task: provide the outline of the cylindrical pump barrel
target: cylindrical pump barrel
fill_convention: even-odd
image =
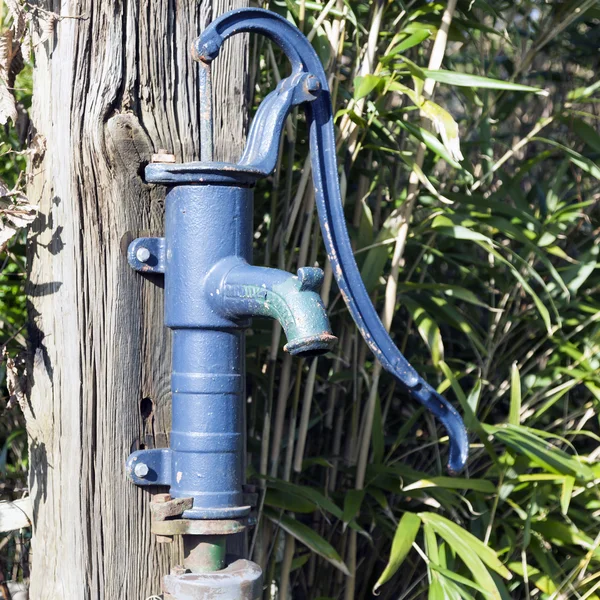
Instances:
[[[205,283],[207,273],[223,258],[234,256],[250,261],[252,237],[252,190],[245,187],[205,185],[182,185],[171,188],[166,198],[165,324],[173,330],[172,416],[171,451],[171,497],[194,497],[194,507],[183,515],[188,518],[220,519],[244,516],[249,511],[242,503],[244,441],[244,370],[244,335],[241,323],[232,323],[213,310]]]

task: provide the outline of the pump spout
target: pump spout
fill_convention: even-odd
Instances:
[[[329,351],[335,344],[337,339],[332,333],[329,321],[319,292],[323,279],[323,270],[310,267],[300,268],[296,276],[281,270],[250,265],[240,258],[218,264],[208,278],[208,290],[212,301],[216,309],[227,318],[236,319],[255,316],[262,316],[278,319],[288,339],[284,349],[293,355],[305,357],[321,355]]]

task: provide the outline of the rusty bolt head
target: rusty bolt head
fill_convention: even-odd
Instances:
[[[176,163],[176,156],[165,149],[159,149],[157,153],[152,154],[151,161],[153,163]]]
[[[149,469],[147,465],[144,463],[139,462],[141,463],[136,464],[135,469],[134,467],[134,472],[137,477],[143,478],[149,473]]]
[[[157,504],[169,502],[171,499],[171,497],[169,493],[161,493],[153,495],[152,499],[152,503],[157,503]]]
[[[318,78],[314,75],[309,75],[306,79],[305,84],[306,90],[311,93],[315,93],[321,90],[321,84]]]

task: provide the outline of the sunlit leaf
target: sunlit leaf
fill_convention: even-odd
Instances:
[[[571,476],[566,476],[562,484],[560,502],[561,500],[561,512],[565,515],[567,515],[569,508],[572,496],[575,483],[575,478]]]
[[[382,82],[382,78],[371,74],[366,74],[368,75],[356,77],[354,84],[355,91],[354,94],[354,100],[359,100],[367,96],[372,91]]]
[[[389,560],[383,572],[377,581],[373,589],[373,593],[376,594],[383,584],[390,580],[397,571],[404,561],[410,550],[421,525],[421,520],[418,515],[409,512],[405,512],[400,520],[393,539]]]
[[[446,70],[437,70],[423,69],[423,73],[429,78],[441,83],[457,86],[463,86],[467,87],[529,92],[541,95],[547,96],[548,92],[542,89],[520,84],[464,73],[455,72]]]
[[[438,365],[444,356],[444,348],[439,327],[437,324],[425,310],[415,302],[406,297],[403,297],[403,302],[409,311],[423,340],[427,345],[430,350],[432,359],[434,365]]]
[[[590,467],[577,460],[558,448],[553,446],[537,434],[534,430],[522,426],[506,425],[493,426],[483,425],[486,431],[514,450],[528,457],[532,462],[550,472],[582,478],[588,480],[593,479],[594,475]]]
[[[495,600],[501,600],[500,593],[487,567],[491,568],[507,579],[511,579],[511,574],[498,559],[495,552],[474,536],[459,526],[440,515],[432,513],[419,513],[421,520],[426,523],[430,524],[437,534],[446,541],[449,545],[460,557],[472,574],[477,584],[483,588],[489,596]]]
[[[490,481],[482,479],[470,479],[455,477],[449,477],[439,476],[427,479],[423,479],[403,487],[402,491],[407,492],[413,490],[440,487],[448,489],[474,490],[489,494],[496,492],[496,486]]]

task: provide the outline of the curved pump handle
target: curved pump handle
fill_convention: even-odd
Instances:
[[[331,101],[326,74],[316,53],[304,35],[283,17],[264,9],[240,9],[226,13],[210,24],[195,43],[194,51],[196,60],[209,63],[216,58],[225,39],[236,33],[250,32],[263,34],[277,44],[289,58],[293,73],[279,84],[288,95],[283,97],[280,90],[271,93],[263,102],[253,124],[247,148],[240,163],[257,167],[266,173],[274,170],[273,148],[277,148],[283,122],[292,106],[300,103],[304,104],[310,133],[311,160],[316,201],[323,236],[333,273],[350,312],[368,346],[385,369],[395,376],[408,393],[432,412],[444,425],[449,435],[450,445],[448,468],[451,473],[459,472],[465,465],[468,452],[468,441],[464,424],[458,412],[417,373],[395,345],[382,323],[371,301],[356,264],[346,226],[338,179],[335,138]],[[297,83],[304,85],[299,93],[291,93],[292,89],[298,89]]]

